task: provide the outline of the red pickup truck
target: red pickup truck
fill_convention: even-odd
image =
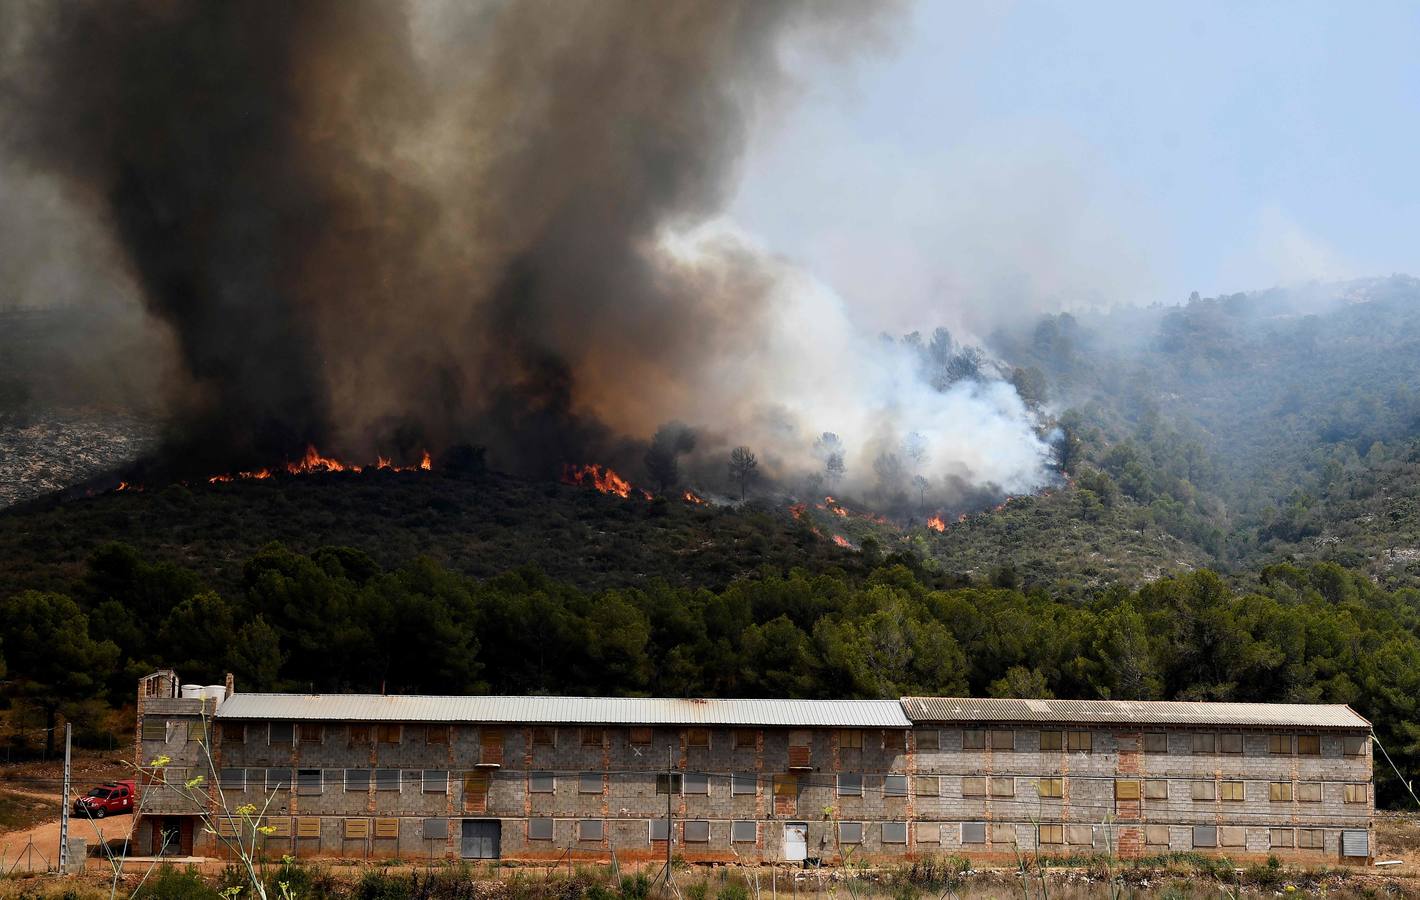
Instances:
[[[106,783],[89,791],[87,795],[76,800],[73,805],[74,815],[98,819],[103,818],[112,813],[133,812],[136,786],[132,779]]]

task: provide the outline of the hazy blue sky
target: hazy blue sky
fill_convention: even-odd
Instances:
[[[994,309],[1181,299],[1194,289],[1210,294],[1329,276],[1420,271],[1420,181],[1414,176],[1420,132],[1420,3],[1156,3],[1074,2],[962,3],[921,0],[892,31],[894,46],[844,67],[839,60],[812,60],[796,66],[803,94],[785,116],[766,115],[757,132],[732,215],[746,228],[830,282],[873,326],[920,325],[934,313],[985,325]]]

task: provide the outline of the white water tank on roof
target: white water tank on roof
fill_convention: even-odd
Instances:
[[[181,685],[180,692],[181,699],[202,699],[204,689],[201,685],[189,684]]]
[[[207,685],[204,690],[206,699],[215,701],[218,705],[225,699],[226,693],[225,685],[218,684],[218,685]]]

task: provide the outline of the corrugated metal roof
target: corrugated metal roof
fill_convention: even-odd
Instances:
[[[287,720],[509,723],[628,725],[686,725],[910,728],[899,700],[684,699],[521,696],[398,696],[349,694],[309,695],[235,692],[217,708],[217,719],[270,719]]]
[[[1174,725],[1339,728],[1369,729],[1370,723],[1346,705],[1158,701],[1060,700],[973,698],[910,697],[902,700],[904,711],[915,722],[1012,722],[1104,723]]]

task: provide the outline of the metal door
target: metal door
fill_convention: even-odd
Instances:
[[[461,857],[472,859],[498,859],[500,854],[501,824],[500,820],[471,820],[467,819],[462,821],[461,844]]]
[[[785,823],[783,841],[784,860],[792,862],[801,862],[806,859],[807,833],[807,823],[799,822]]]

